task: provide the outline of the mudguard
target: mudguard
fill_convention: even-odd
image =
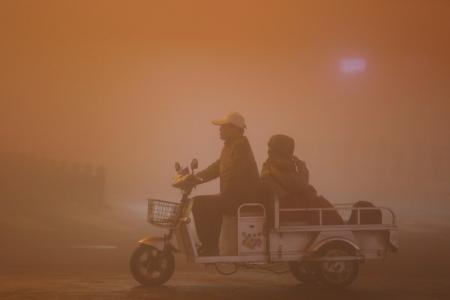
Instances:
[[[308,251],[315,252],[319,251],[322,247],[330,243],[335,242],[343,243],[347,244],[356,250],[360,250],[360,248],[355,242],[348,238],[344,237],[329,237],[331,238],[326,238],[312,244]]]
[[[163,237],[146,237],[138,241],[138,244],[149,245],[147,246],[152,246],[161,251],[163,251],[165,247],[165,245],[173,252],[178,252],[178,250],[169,242],[168,241],[166,245],[165,238]]]

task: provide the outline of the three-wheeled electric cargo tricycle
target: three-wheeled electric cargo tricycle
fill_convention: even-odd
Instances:
[[[247,203],[240,205],[235,216],[224,215],[220,240],[220,256],[199,256],[197,250],[197,235],[191,213],[193,201],[189,196],[193,188],[193,184],[187,184],[186,179],[193,174],[198,163],[194,159],[191,164],[191,170],[176,165],[177,174],[172,185],[182,191],[182,198],[180,203],[152,199],[148,199],[148,221],[154,225],[167,228],[169,233],[159,237],[147,237],[140,240],[130,259],[130,269],[133,276],[139,283],[149,286],[162,284],[169,280],[175,269],[174,253],[180,252],[185,253],[188,261],[216,266],[217,271],[222,274],[230,274],[240,269],[259,269],[276,271],[274,267],[279,269],[279,265],[285,265],[295,278],[304,283],[320,283],[330,287],[344,287],[353,282],[358,273],[360,263],[366,260],[384,259],[389,252],[395,252],[398,248],[398,232],[395,213],[388,207],[355,207],[351,205],[338,205],[332,208],[310,208],[304,209],[280,208],[278,199],[274,196],[272,226],[268,227],[266,208],[258,203]],[[348,211],[356,213],[356,224],[336,225],[323,225],[322,216],[326,210]],[[311,225],[305,222],[284,223],[280,216],[283,212],[299,212],[301,211],[315,212],[319,218],[319,225]],[[382,213],[382,224],[362,224],[360,217],[367,210],[376,210]]]

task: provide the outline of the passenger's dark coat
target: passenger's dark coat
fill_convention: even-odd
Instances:
[[[289,158],[273,155],[269,157],[263,165],[261,173],[261,179],[266,191],[268,190],[272,193],[276,194],[280,202],[280,208],[328,208],[333,206],[324,197],[318,196],[316,191],[313,186],[309,184],[309,173],[305,163],[294,156]],[[304,221],[313,224],[319,224],[319,217],[317,212],[304,213],[294,212],[287,212],[280,215],[280,221]],[[322,224],[326,225],[331,224],[343,224],[343,220],[336,211],[324,211],[322,217]]]

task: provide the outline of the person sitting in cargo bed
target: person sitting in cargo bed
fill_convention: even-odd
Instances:
[[[268,159],[264,162],[261,172],[261,180],[267,193],[273,195],[274,192],[277,195],[280,202],[280,208],[328,208],[333,207],[328,200],[323,197],[318,195],[314,187],[309,184],[309,172],[304,162],[299,159],[294,155],[295,143],[293,139],[288,135],[273,135],[268,142]],[[303,222],[316,225],[320,224],[319,217],[319,213],[317,212],[283,212],[280,216],[280,222]],[[344,224],[344,221],[336,211],[322,211],[322,225],[331,225]],[[272,206],[270,201],[265,205],[270,209]]]

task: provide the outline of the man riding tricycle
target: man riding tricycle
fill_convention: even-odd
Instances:
[[[212,122],[220,126],[221,138],[226,141],[220,158],[208,168],[195,174],[199,162],[194,159],[191,163],[191,168],[183,168],[176,162],[176,173],[172,185],[182,191],[182,198],[179,203],[153,199],[148,199],[148,221],[153,225],[168,228],[168,233],[161,237],[148,237],[141,240],[130,260],[130,267],[133,277],[143,285],[159,285],[169,280],[175,269],[174,253],[183,252],[190,262],[214,265],[221,274],[230,274],[242,269],[262,269],[277,272],[273,266],[285,265],[296,279],[305,283],[320,283],[332,287],[344,287],[353,282],[358,273],[360,262],[371,259],[383,259],[390,252],[398,249],[396,217],[391,208],[377,207],[365,202],[354,205],[333,206],[324,198],[318,195],[309,182],[308,172],[304,163],[293,156],[294,144],[292,139],[283,135],[275,135],[269,142],[269,157],[263,166],[261,174],[262,187],[257,169],[249,143],[243,133],[246,126],[243,117],[236,113],[231,113],[223,119]],[[221,195],[189,197],[195,185],[209,181],[220,176]],[[339,212],[348,212],[350,218],[345,222]],[[224,264],[234,268],[226,272],[220,269]]]

